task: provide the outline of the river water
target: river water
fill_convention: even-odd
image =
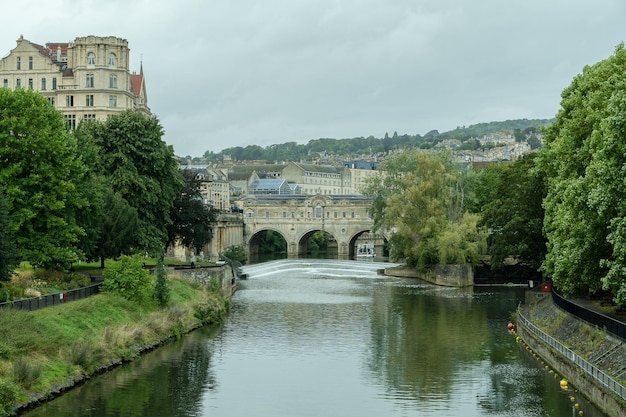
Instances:
[[[524,296],[524,289],[495,287],[459,289],[434,286],[418,280],[384,277],[376,273],[388,263],[308,259],[275,261],[244,267],[250,278],[242,282],[232,301],[232,309],[223,326],[217,329],[201,329],[150,353],[132,363],[95,378],[59,398],[25,414],[29,417],[92,416],[161,417],[204,416],[234,417],[253,416],[356,416],[360,417],[403,416],[545,416],[562,417],[603,415],[573,390],[566,392],[559,387],[559,380],[525,350],[506,329],[512,313]]]

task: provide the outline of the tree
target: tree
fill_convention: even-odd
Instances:
[[[583,70],[562,93],[561,107],[554,124],[547,128],[544,135],[546,143],[540,154],[539,164],[548,179],[547,195],[544,202],[545,213],[544,226],[548,250],[542,269],[546,275],[552,278],[556,286],[567,294],[583,291],[596,291],[602,288],[611,290],[619,304],[626,304],[626,273],[624,269],[624,245],[626,238],[623,219],[626,215],[626,206],[623,201],[624,190],[623,179],[626,169],[626,150],[622,142],[626,131],[623,121],[625,116],[626,80],[623,76],[626,63],[626,51],[621,43],[611,57],[592,66],[586,66]]]
[[[0,282],[10,280],[14,268],[17,264],[17,257],[15,236],[11,228],[9,216],[10,208],[6,197],[2,188],[0,188]]]
[[[183,181],[173,149],[162,140],[163,130],[156,117],[148,117],[137,111],[128,110],[116,115],[111,116],[104,122],[92,122],[87,125],[85,133],[93,143],[99,155],[94,164],[96,174],[103,177],[111,189],[137,211],[138,219],[138,229],[131,246],[158,256],[163,250],[168,239],[167,227],[171,222],[170,214],[175,200],[180,191]]]
[[[150,295],[154,288],[154,279],[147,270],[142,267],[141,259],[134,257],[123,256],[120,260],[104,271],[103,276],[103,280],[102,291],[116,293],[129,300],[139,302],[144,302]]]
[[[101,268],[104,268],[106,259],[116,258],[122,255],[131,255],[134,251],[133,242],[138,233],[139,222],[137,210],[133,207],[118,193],[109,190],[105,192],[101,213],[99,217],[100,222],[96,227],[98,238],[94,249],[89,259],[100,259]]]
[[[393,231],[390,241],[392,256],[397,259],[404,259],[409,266],[423,268],[438,264],[461,263],[475,263],[484,251],[486,236],[477,226],[478,216],[465,213],[463,205],[463,188],[459,186],[455,173],[458,168],[452,161],[449,154],[432,155],[411,149],[390,158],[383,164],[380,176],[372,178],[366,189],[365,193],[374,199],[370,211],[374,221],[373,231],[384,230]]]
[[[202,201],[201,188],[202,181],[199,179],[197,171],[186,169],[181,172],[184,180],[183,186],[178,196],[174,201],[170,214],[172,222],[167,227],[168,237],[167,242],[167,246],[174,244],[178,242],[183,246],[198,251],[211,241],[213,230],[213,225],[216,221],[216,217],[215,210],[209,207]]]
[[[77,212],[90,205],[79,193],[76,185],[81,182],[85,173],[85,167],[78,157],[75,140],[67,133],[63,117],[48,102],[45,97],[30,90],[0,89],[0,186],[4,187],[10,210],[10,227],[15,233],[18,254],[22,259],[30,261],[34,266],[60,270],[67,269],[82,256],[75,244],[84,232],[76,221]]]
[[[538,269],[545,258],[546,250],[546,240],[543,234],[543,225],[544,211],[542,205],[546,192],[545,180],[542,172],[536,168],[537,153],[531,153],[524,156],[513,163],[498,165],[485,169],[489,172],[483,176],[484,181],[488,183],[489,194],[483,207],[481,225],[485,226],[491,231],[488,240],[492,268],[500,267],[507,256],[514,256],[520,261]],[[497,181],[493,181],[489,173],[494,173],[497,177]]]

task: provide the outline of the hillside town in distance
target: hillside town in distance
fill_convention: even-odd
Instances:
[[[180,158],[180,168],[197,171],[198,177],[202,182],[202,195],[204,203],[220,211],[240,211],[242,197],[261,194],[292,195],[298,194],[313,195],[358,195],[362,194],[368,178],[379,174],[379,168],[387,156],[402,151],[400,147],[384,152],[352,154],[348,155],[331,152],[317,152],[308,159],[297,161],[237,160],[226,154],[222,154],[220,160],[205,161],[200,158]],[[476,142],[478,149],[465,149],[462,144],[468,141],[452,138],[442,139],[428,151],[450,150],[457,161],[467,168],[479,168],[491,163],[502,163],[511,162],[541,146],[542,142],[541,132],[532,128],[529,133],[523,133],[525,140],[520,140],[519,132],[515,135],[513,131],[494,132],[472,140]]]

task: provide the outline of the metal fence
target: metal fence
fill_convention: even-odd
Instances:
[[[519,308],[518,310],[518,319],[528,330],[531,333],[565,357],[571,362],[580,368],[580,370],[598,382],[623,400],[626,400],[626,388],[610,376],[565,346],[557,340],[545,333],[524,316]]]
[[[77,289],[65,291],[60,293],[12,301],[4,303],[0,303],[0,308],[11,308],[31,311],[39,309],[85,298],[99,293],[102,282],[100,282],[86,287],[82,287]]]
[[[598,327],[607,331],[623,340],[626,340],[626,324],[613,318],[571,302],[567,300],[556,291],[553,289],[551,294],[556,305],[568,312]]]

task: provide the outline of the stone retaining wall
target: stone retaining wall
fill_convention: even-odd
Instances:
[[[384,275],[400,277],[418,278],[437,285],[446,286],[459,287],[474,286],[474,275],[472,265],[468,264],[462,265],[439,265],[432,267],[428,272],[419,272],[414,268],[410,268],[406,266],[393,267],[384,269]]]
[[[232,268],[228,265],[216,265],[218,266],[198,267],[191,269],[177,269],[176,272],[192,280],[207,286],[210,284],[212,279],[217,279],[222,290],[224,297],[228,299],[233,295],[236,290],[236,278],[233,273]]]

